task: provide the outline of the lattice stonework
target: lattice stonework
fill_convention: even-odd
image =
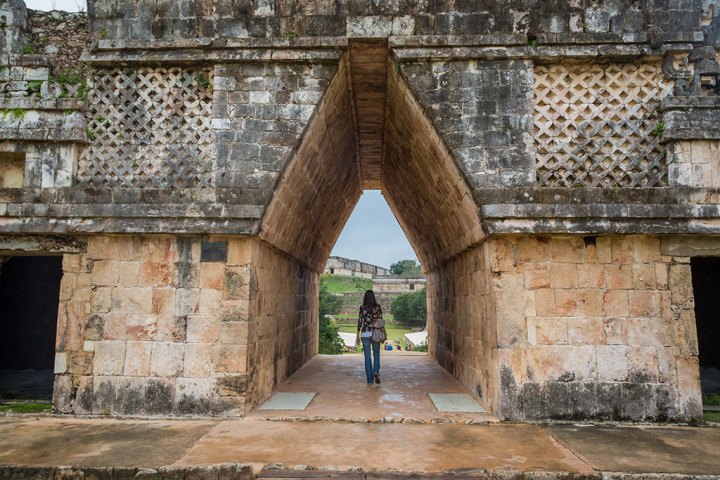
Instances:
[[[672,85],[663,79],[659,62],[642,64],[576,65],[535,66],[535,91],[534,128],[538,183],[542,186],[601,186],[644,187],[663,186],[668,181],[664,150],[657,139],[659,116],[656,110],[661,98],[671,92]]]
[[[166,68],[122,69],[95,70],[89,86],[87,124],[91,145],[80,160],[78,168],[78,182],[87,186],[158,188],[185,188],[210,186],[215,144],[211,127],[212,71],[204,69]]]

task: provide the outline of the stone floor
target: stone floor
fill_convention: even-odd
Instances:
[[[378,386],[365,385],[361,356],[317,357],[277,389],[284,392],[312,391],[317,394],[304,412],[253,411],[247,418],[235,420],[190,419],[160,420],[24,416],[0,418],[0,478],[96,478],[136,478],[137,468],[155,469],[141,478],[193,478],[197,480],[225,478],[219,470],[241,471],[262,474],[267,478],[294,476],[298,478],[342,477],[373,478],[419,478],[417,474],[439,478],[463,478],[542,478],[546,480],[576,478],[594,479],[624,477],[616,475],[601,477],[604,473],[642,474],[642,480],[678,478],[663,474],[703,475],[720,479],[720,427],[592,425],[537,425],[473,421],[492,417],[475,414],[439,414],[428,397],[428,393],[465,393],[463,387],[424,356],[387,356],[383,358],[382,383]],[[58,466],[73,466],[88,474],[70,476]],[[303,472],[356,472],[351,474],[310,473],[303,477]],[[254,475],[230,475],[247,480]],[[101,473],[87,469],[106,468]],[[468,471],[485,473],[473,476]]]
[[[375,421],[379,419],[387,419],[394,422],[422,422],[485,423],[498,421],[494,416],[484,413],[453,413],[439,412],[431,400],[428,394],[468,394],[466,388],[423,353],[394,355],[382,351],[381,362],[381,384],[369,386],[366,382],[362,355],[344,355],[340,356],[318,355],[287,380],[276,388],[275,392],[311,392],[317,394],[305,410],[254,410],[247,417],[251,419],[312,419],[352,421]]]

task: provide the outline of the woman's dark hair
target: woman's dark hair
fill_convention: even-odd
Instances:
[[[373,291],[374,290],[367,290],[364,295],[363,304],[363,306],[367,309],[371,309],[377,306],[375,295]]]

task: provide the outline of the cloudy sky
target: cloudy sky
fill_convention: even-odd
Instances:
[[[417,259],[415,254],[390,209],[379,191],[371,190],[364,193],[339,238],[333,250],[332,255],[350,258],[385,267],[401,259]],[[28,8],[39,10],[53,10],[74,11],[85,10],[85,0],[25,0]]]
[[[49,10],[57,10],[73,12],[86,9],[85,7],[86,3],[85,0],[25,0],[26,7],[31,9],[48,11]]]
[[[379,190],[368,190],[363,194],[339,238],[331,254],[359,260],[387,268],[393,263],[402,259],[413,259],[417,258],[398,223]]]

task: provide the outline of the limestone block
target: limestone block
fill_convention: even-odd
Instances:
[[[221,322],[220,339],[221,343],[226,344],[246,345],[248,338],[248,322]]]
[[[187,315],[163,315],[157,317],[157,330],[155,338],[158,341],[182,342],[186,341],[187,335]]]
[[[603,266],[596,264],[577,264],[577,272],[578,288],[601,288],[605,286],[605,272]]]
[[[597,355],[596,346],[591,344],[592,345],[577,345],[571,347],[572,357],[572,372],[576,381],[597,381]]]
[[[694,419],[698,419],[702,418],[702,399],[699,378],[699,362],[698,357],[694,356],[690,357],[678,356],[675,360],[677,371],[677,384],[676,388],[677,396],[677,401],[680,411],[680,416]]]
[[[105,326],[108,315],[93,315],[89,317],[85,323],[85,328],[83,332],[83,338],[86,340],[115,340],[108,338],[105,334]],[[123,326],[124,328],[124,321]]]
[[[90,306],[93,313],[106,313],[110,312],[112,305],[111,299],[112,287],[97,287],[91,292]]]
[[[247,366],[247,345],[215,345],[213,348],[213,371],[216,373],[245,373]]]
[[[492,243],[492,251],[490,261],[491,272],[508,272],[513,270],[514,264],[514,249],[511,242],[504,240],[497,240]]]
[[[415,21],[414,17],[410,16],[402,16],[398,17],[394,17],[392,23],[392,35],[398,36],[403,35],[411,35],[414,33],[415,25]]]
[[[177,273],[173,268],[171,263],[150,261],[146,261],[141,263],[138,281],[138,286],[143,287],[159,287],[176,285],[176,277]],[[156,247],[155,251],[157,252],[160,248]]]
[[[598,376],[598,381],[626,381],[628,373],[627,359],[626,357],[627,347],[623,345],[600,345],[596,347]]]
[[[152,289],[148,288],[116,288],[112,290],[112,308],[113,312],[133,314],[151,314],[153,305],[152,302]]]
[[[235,266],[248,265],[252,262],[253,252],[253,240],[244,238],[242,239],[230,239],[228,242],[228,254],[227,265]]]
[[[539,382],[554,381],[559,379],[568,373],[572,373],[572,348],[567,345],[545,345],[528,348],[527,353],[527,363],[528,373],[533,372],[529,379]]]
[[[150,375],[158,377],[176,377],[181,375],[183,371],[183,365],[185,350],[185,345],[181,343],[161,342],[153,342],[152,345]]]
[[[626,353],[628,372],[628,380],[637,383],[654,383],[658,381],[659,375],[659,367],[656,347],[652,346],[633,346],[628,348]]]
[[[179,413],[190,414],[202,414],[206,415],[212,413],[214,408],[213,401],[216,396],[216,380],[213,378],[178,378],[176,382],[175,391],[175,402]]]
[[[93,263],[92,276],[92,281],[95,286],[114,286],[118,284],[119,275],[118,270],[118,262],[103,260],[98,260]]]
[[[176,292],[174,288],[169,287],[167,288],[152,288],[152,313],[160,316],[173,315],[175,312],[175,296]]]
[[[603,264],[608,264],[612,262],[612,239],[609,237],[598,237],[596,240],[596,249],[597,259],[598,263]]]
[[[551,258],[549,241],[543,239],[532,237],[523,237],[517,240],[517,262],[548,262]]]
[[[585,247],[582,238],[574,237],[554,237],[550,239],[550,247],[552,258],[555,262],[585,263]]]
[[[212,289],[221,290],[224,288],[225,274],[225,264],[220,262],[205,262],[200,264],[200,283],[199,285],[201,289]]]
[[[604,338],[601,319],[597,317],[583,316],[571,317],[566,318],[567,332],[568,343],[575,345],[596,345],[604,342]]]
[[[535,308],[537,316],[556,316],[555,299],[555,290],[547,288],[548,289],[539,289],[535,291]]]
[[[68,375],[55,375],[53,385],[53,407],[61,413],[73,413],[72,405],[73,403],[73,385],[72,376]]]
[[[93,365],[93,373],[97,375],[122,375],[125,361],[126,346],[124,341],[110,340],[96,341]]]
[[[550,265],[550,284],[551,288],[577,288],[578,284],[577,277],[577,268],[575,264],[571,263],[555,263],[555,262]]]
[[[573,316],[577,314],[578,299],[576,290],[564,289],[555,290],[555,310],[557,315],[562,316]]]
[[[632,317],[656,317],[660,310],[660,301],[658,292],[652,290],[628,290],[629,314]]]
[[[219,341],[220,335],[220,323],[216,316],[187,316],[187,341],[194,343],[214,343]]]
[[[529,290],[534,290],[542,288],[550,288],[550,270],[547,264],[527,263],[524,270],[525,280],[525,288]]]
[[[538,318],[535,323],[537,344],[553,345],[564,344],[568,344],[568,329],[566,319],[561,317],[550,317],[546,318]]]
[[[605,343],[609,345],[627,345],[627,327],[625,319],[615,318],[604,318],[602,327],[605,338]]]
[[[56,352],[54,360],[54,374],[62,374],[67,372],[67,354],[64,352]]]
[[[80,266],[81,254],[69,254],[67,253],[63,255],[62,267],[64,274],[71,273],[80,273]]]
[[[609,290],[604,294],[603,301],[603,312],[606,317],[627,317],[629,313],[628,296],[628,292],[625,290]]]
[[[347,17],[346,24],[346,35],[350,38],[377,37],[385,38],[392,34],[393,21],[392,17],[374,16],[361,16],[359,17]]]
[[[144,341],[128,341],[126,345],[126,356],[123,370],[123,374],[129,376],[141,376],[145,377],[150,375],[150,367],[152,348],[153,343]]]
[[[656,277],[656,273],[658,264],[636,264],[632,266],[632,275],[634,288],[639,289],[654,289],[658,287],[658,283]]]
[[[689,264],[674,264],[670,266],[669,281],[669,286],[671,294],[672,303],[675,307],[689,309],[694,308],[694,299],[692,290],[691,271]]]
[[[679,350],[680,354],[690,356],[699,356],[697,329],[695,318],[695,314],[693,310],[683,310],[677,316],[675,322],[672,322],[674,344]]]
[[[157,332],[157,318],[155,315],[141,314],[128,314],[125,319],[126,328],[125,329],[125,338],[132,340],[154,340]]]
[[[598,289],[581,289],[577,291],[577,315],[594,316],[596,317],[602,315],[603,297],[602,290]]]
[[[198,308],[198,313],[201,315],[213,315],[213,316],[221,314],[222,291],[213,289],[200,289]]]
[[[141,263],[136,261],[122,261],[118,263],[118,272],[119,278],[118,285],[121,287],[134,287],[138,286],[140,267]]]
[[[176,312],[179,315],[195,315],[199,313],[200,289],[194,288],[180,288],[176,290],[176,300],[175,298]]]
[[[605,267],[605,274],[607,282],[607,289],[628,289],[633,288],[632,266],[628,265],[609,265]]]
[[[184,361],[184,368],[183,377],[205,378],[210,376],[211,372],[213,348],[211,344],[194,343],[190,343],[186,345]]]

